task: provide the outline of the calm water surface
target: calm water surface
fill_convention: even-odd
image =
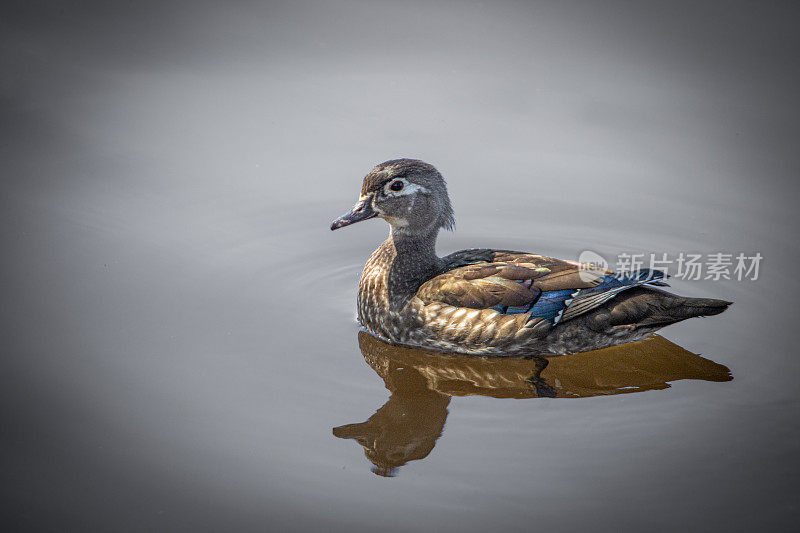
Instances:
[[[14,75],[4,79],[4,115],[2,223],[4,287],[2,384],[4,488],[13,519],[21,530],[130,531],[472,531],[589,530],[724,531],[785,530],[798,519],[798,252],[796,86],[785,56],[798,32],[776,8],[759,7],[758,15],[729,10],[643,9],[633,6],[567,8],[545,3],[470,4],[454,23],[450,4],[431,3],[430,7],[242,5],[229,7],[89,9],[20,17],[2,54]],[[676,293],[735,301],[723,315],[673,325],[645,343],[542,361],[471,359],[390,347],[358,331],[354,301],[362,265],[388,232],[377,219],[331,233],[329,222],[352,206],[371,165],[399,155],[423,158],[438,166],[448,181],[459,226],[439,238],[439,254],[476,246],[523,249],[572,260],[587,249],[613,259],[618,253],[759,252],[764,256],[758,281],[672,281]]]
[[[443,238],[442,252],[474,244],[532,249],[575,258],[579,240],[591,241],[595,249],[613,249],[621,241],[646,251],[646,241],[702,250],[721,239],[729,249],[758,249],[769,258],[757,282],[674,282],[675,291],[736,300],[724,315],[673,326],[651,341],[592,353],[553,358],[543,371],[537,361],[450,357],[390,347],[359,331],[353,313],[360,265],[386,232],[382,221],[372,221],[331,234],[326,223],[358,194],[358,174],[336,198],[298,206],[270,199],[269,190],[185,200],[141,190],[115,196],[103,190],[52,208],[44,230],[21,233],[17,246],[39,258],[15,272],[22,309],[10,316],[16,376],[6,393],[16,400],[17,443],[11,475],[37,498],[28,502],[32,522],[54,516],[83,525],[103,525],[119,518],[131,527],[257,527],[265,521],[300,530],[327,524],[356,530],[434,528],[451,531],[501,527],[526,531],[531,522],[556,527],[686,527],[713,522],[723,528],[782,521],[795,512],[796,351],[775,308],[775,295],[798,283],[780,260],[785,235],[740,241],[740,230],[757,231],[759,220],[716,209],[682,222],[683,202],[659,200],[674,215],[667,231],[654,223],[624,224],[624,214],[601,221],[611,238],[556,222],[527,231],[524,198],[496,194],[509,215],[481,214],[479,189],[451,178],[462,230]]]

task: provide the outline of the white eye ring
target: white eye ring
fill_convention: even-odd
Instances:
[[[397,196],[407,194],[405,191],[409,184],[407,180],[402,178],[396,178],[387,182],[384,187],[384,194],[387,196]],[[395,190],[391,187],[396,186],[400,183],[400,188]]]
[[[420,185],[408,182],[408,180],[404,178],[395,178],[386,183],[384,187],[384,194],[387,196],[401,196],[414,194],[418,192],[425,193],[429,191],[426,188]],[[403,185],[399,190],[393,190],[391,187],[399,182]]]

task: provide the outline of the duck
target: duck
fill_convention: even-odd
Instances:
[[[332,221],[331,231],[370,219],[381,218],[390,225],[389,237],[368,258],[358,286],[357,320],[368,333],[391,344],[469,355],[490,356],[558,355],[582,352],[646,339],[659,329],[690,318],[715,315],[725,311],[733,302],[719,299],[684,297],[663,290],[666,276],[662,271],[651,269],[619,273],[593,265],[526,252],[487,248],[464,249],[439,258],[435,246],[440,230],[454,230],[455,217],[444,178],[433,165],[417,159],[404,158],[385,161],[372,168],[363,179],[360,196],[350,211]]]

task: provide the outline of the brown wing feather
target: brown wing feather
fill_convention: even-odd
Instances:
[[[522,306],[533,302],[540,292],[536,287],[530,288],[534,279],[548,273],[549,270],[503,262],[495,262],[470,265],[451,270],[432,279],[421,286],[417,294],[425,303],[442,302],[453,306],[483,309],[499,305],[506,306]]]
[[[425,303],[442,302],[453,306],[482,309],[498,306],[522,306],[532,303],[541,291],[548,291],[594,287],[608,271],[582,269],[577,262],[570,262],[523,252],[495,251],[491,261],[484,261],[452,269],[430,280],[421,286],[417,294]],[[451,255],[456,256],[470,251],[463,251]],[[478,250],[485,255],[486,250]]]
[[[514,263],[528,267],[547,268],[550,272],[539,277],[534,282],[534,286],[543,291],[549,291],[571,289],[587,288],[595,286],[601,282],[603,276],[613,273],[607,270],[592,268],[588,265],[581,266],[579,262],[568,261],[532,254],[517,252],[503,252],[495,252],[494,260]]]

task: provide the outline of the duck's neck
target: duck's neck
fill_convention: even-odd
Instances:
[[[409,233],[393,228],[389,235],[389,239],[394,246],[396,255],[394,263],[409,273],[417,269],[427,271],[432,268],[437,269],[442,261],[436,254],[436,238],[439,233],[438,229],[420,233]]]
[[[438,232],[438,230],[433,230],[421,233],[410,233],[392,228],[389,239],[392,241],[396,252],[396,256],[401,262],[405,262],[417,264],[422,267],[428,267],[433,265],[438,266],[440,261],[435,252],[435,248]]]
[[[421,233],[409,233],[393,228],[387,241],[395,249],[395,256],[392,262],[389,278],[389,287],[390,299],[396,303],[411,297],[415,294],[420,285],[438,274],[441,268],[441,261],[435,252],[435,247],[438,229]]]

